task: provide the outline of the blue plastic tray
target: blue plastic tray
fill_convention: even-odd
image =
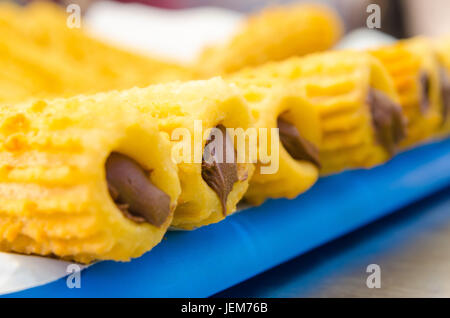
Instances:
[[[81,273],[81,289],[68,289],[64,278],[53,283],[8,295],[18,297],[203,297],[212,295],[353,230],[450,185],[450,139],[421,147],[399,155],[387,164],[370,170],[352,171],[321,179],[311,190],[294,200],[272,200],[259,207],[253,208],[232,216],[220,223],[189,232],[170,232],[162,243],[144,256],[129,263],[104,262],[96,264]]]

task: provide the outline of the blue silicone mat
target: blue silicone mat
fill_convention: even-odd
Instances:
[[[142,257],[127,263],[104,262],[96,264],[81,273],[81,289],[68,289],[64,279],[39,287],[8,295],[16,297],[207,297],[232,286],[351,231],[450,185],[450,139],[417,148],[399,155],[385,165],[369,170],[351,171],[321,179],[311,190],[294,200],[271,200],[259,207],[252,208],[232,216],[220,223],[189,232],[170,232],[161,244]]]

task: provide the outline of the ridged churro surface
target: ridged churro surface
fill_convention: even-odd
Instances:
[[[176,145],[185,138],[175,134],[178,128],[187,129],[192,142],[192,151],[189,157],[190,162],[183,161],[178,164],[179,174],[182,190],[175,213],[173,224],[174,227],[189,229],[217,222],[223,219],[236,210],[236,206],[246,192],[248,184],[253,172],[253,164],[248,162],[238,163],[239,181],[235,183],[226,203],[226,211],[223,210],[218,196],[202,177],[202,157],[206,141],[205,134],[208,129],[215,128],[220,124],[226,127],[245,130],[252,126],[252,117],[245,101],[239,93],[238,89],[219,78],[214,78],[210,80],[194,81],[183,83],[177,82],[152,86],[143,90],[136,89],[143,94],[136,94],[137,99],[133,101],[144,114],[157,119],[160,130],[171,136],[172,144]],[[196,157],[196,152],[201,155]],[[237,148],[237,139],[235,144]]]
[[[381,91],[394,102],[398,101],[393,85],[386,71],[378,61],[369,55],[362,52],[342,51],[334,52],[314,54],[303,58],[293,58],[284,62],[273,63],[254,69],[250,68],[239,73],[243,77],[251,78],[266,77],[280,80],[287,86],[292,86],[294,90],[316,109],[319,118],[320,136],[317,142],[320,150],[320,158],[322,166],[321,173],[328,174],[351,168],[368,168],[384,162],[393,155],[378,142],[368,101],[368,95],[371,87]]]
[[[170,196],[173,212],[180,190],[176,169],[170,158],[170,143],[158,130],[156,124],[149,118],[143,118],[137,110],[130,107],[128,93],[114,93],[49,101],[42,100],[16,105],[2,105],[0,123],[0,250],[29,254],[50,255],[85,263],[100,259],[123,261],[139,256],[153,247],[161,240],[172,219],[172,212],[163,225],[159,227],[146,223],[137,223],[124,216],[109,195],[105,173],[105,161],[112,152],[117,152],[130,156],[150,172],[149,177],[156,186]]]
[[[404,148],[412,147],[431,139],[437,131],[442,122],[442,116],[440,99],[439,80],[439,71],[436,57],[433,51],[431,43],[426,38],[414,38],[395,43],[395,44],[377,49],[369,52],[378,59],[379,59],[388,72],[393,81],[399,97],[400,104],[407,119],[407,135],[401,146]]]
[[[318,179],[318,165],[320,165],[320,159],[314,157],[316,149],[314,143],[320,140],[319,120],[318,113],[314,107],[292,89],[283,85],[279,80],[263,79],[249,79],[245,77],[241,77],[237,74],[228,78],[228,81],[238,86],[242,94],[246,98],[255,121],[254,125],[260,135],[264,129],[267,139],[267,143],[262,143],[258,140],[257,164],[247,192],[245,196],[246,200],[253,204],[260,204],[268,198],[278,198],[283,197],[294,198],[311,187]],[[284,118],[296,127],[302,143],[307,143],[298,151],[305,151],[305,147],[311,147],[312,154],[305,153],[303,158],[293,158],[281,143],[279,133],[275,134],[270,130],[278,127],[278,118]],[[266,159],[260,159],[267,154],[272,154]]]

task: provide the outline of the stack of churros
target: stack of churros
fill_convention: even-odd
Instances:
[[[407,132],[406,137],[400,146],[403,148],[411,147],[428,140],[435,134],[437,129],[441,126],[443,117],[440,99],[439,74],[439,70],[435,52],[430,41],[422,38],[416,38],[402,41],[393,45],[376,49],[369,52],[380,61],[389,73],[393,81],[400,100],[400,104],[407,119]]]
[[[273,63],[254,69],[246,69],[236,75],[258,82],[261,78],[270,78],[281,82],[307,101],[309,109],[315,112],[315,124],[319,130],[316,144],[318,148],[322,174],[333,173],[352,168],[368,168],[386,161],[396,152],[398,144],[404,136],[405,121],[392,82],[387,73],[379,62],[368,54],[349,51],[338,51],[313,55],[303,58],[294,58],[283,62]]]
[[[221,221],[235,212],[242,199],[254,205],[276,198],[294,198],[312,187],[320,176],[350,169],[370,168],[386,162],[398,152],[436,138],[447,137],[450,131],[450,40],[416,38],[368,51],[331,51],[299,56],[331,48],[342,32],[340,21],[332,11],[320,6],[302,5],[271,9],[251,18],[229,43],[204,52],[196,67],[188,67],[130,52],[98,41],[82,30],[65,28],[66,15],[53,5],[38,3],[25,8],[4,4],[0,5],[0,206],[0,251],[49,256],[86,263],[98,260],[125,261],[143,254],[158,244],[169,229],[190,230]]]
[[[140,255],[158,243],[169,226],[189,229],[219,221],[235,211],[237,204],[245,193],[253,171],[253,163],[239,163],[233,158],[239,154],[225,129],[229,127],[248,128],[252,122],[249,110],[237,90],[218,78],[206,81],[167,84],[65,99],[37,100],[15,105],[2,105],[0,125],[1,135],[0,154],[0,250],[56,256],[83,262],[99,259],[126,260]],[[229,163],[216,160],[218,149],[206,146],[213,128],[219,130],[225,136],[223,153],[231,153],[232,159]],[[181,154],[177,165],[171,152],[191,147],[191,141],[194,147]],[[206,158],[206,151],[211,152],[212,160]],[[193,141],[198,133],[199,143]]]

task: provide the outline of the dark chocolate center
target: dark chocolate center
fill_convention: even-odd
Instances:
[[[377,141],[391,154],[395,154],[398,143],[406,136],[406,122],[403,116],[401,107],[385,94],[377,89],[371,88],[368,95],[368,102],[372,116],[372,122],[375,129]]]
[[[283,146],[293,159],[310,162],[320,168],[321,166],[319,158],[319,153],[317,147],[307,140],[301,136],[297,128],[292,124],[278,116],[277,123],[279,131],[280,140]]]
[[[164,192],[151,183],[149,177],[149,173],[142,168],[135,160],[125,155],[113,151],[107,159],[105,166],[109,192],[113,200],[126,217],[138,223],[148,222],[158,227],[165,223],[171,212],[170,205],[170,197]]]
[[[430,106],[430,100],[429,96],[430,92],[430,79],[429,75],[425,72],[422,72],[420,76],[421,96],[421,100],[420,109],[423,114],[425,114],[428,110]]]
[[[443,105],[442,106],[442,110],[443,124],[445,124],[448,122],[450,113],[450,78],[447,72],[444,68],[440,68],[440,87]]]
[[[238,173],[236,161],[236,156],[232,141],[229,135],[227,134],[226,129],[223,125],[219,125],[216,127],[220,130],[222,137],[222,142],[215,141],[215,135],[212,134],[205,146],[202,164],[202,178],[208,185],[218,196],[221,202],[223,215],[227,216],[226,205],[227,199],[229,194],[232,190],[233,186],[238,180]],[[232,162],[226,162],[227,157],[232,157],[233,158]],[[222,147],[222,151],[218,151],[217,147]]]

